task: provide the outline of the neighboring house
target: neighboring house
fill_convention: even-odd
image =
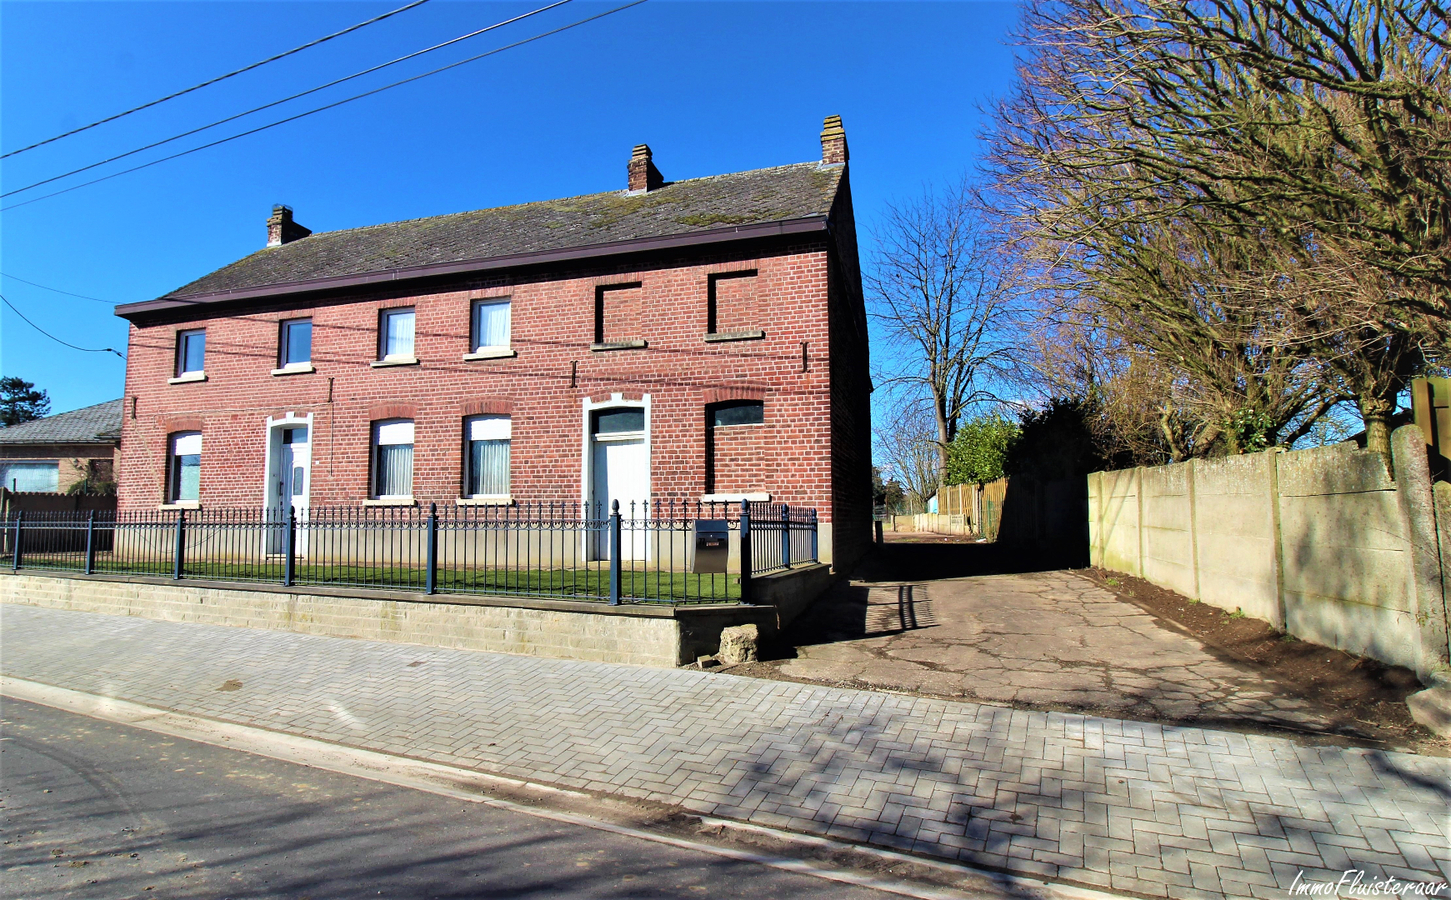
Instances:
[[[851,561],[870,541],[869,383],[867,334],[843,129],[833,116],[822,133],[822,161],[674,182],[664,181],[646,145],[635,147],[624,190],[317,234],[294,222],[290,208],[274,207],[265,248],[154,301],[122,305],[116,313],[131,321],[120,508],[134,510],[171,506],[514,504],[530,501],[689,503],[748,498],[815,507],[821,516],[821,558]]]
[[[121,438],[123,401],[118,399],[0,429],[0,487],[17,492],[64,493],[75,484],[89,479],[96,488],[114,482],[114,466]]]

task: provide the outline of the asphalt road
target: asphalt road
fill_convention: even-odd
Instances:
[[[8,898],[324,898],[603,897],[818,898],[883,898],[884,893],[781,870],[303,766],[80,716],[6,697],[0,710],[0,839],[0,896]]]

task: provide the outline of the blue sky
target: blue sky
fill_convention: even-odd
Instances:
[[[0,292],[37,324],[74,345],[123,349],[127,331],[110,306],[153,298],[262,247],[271,204],[289,203],[302,224],[319,231],[615,189],[634,143],[648,142],[665,177],[676,179],[817,159],[822,117],[839,112],[847,125],[856,212],[865,248],[884,204],[971,171],[978,162],[981,107],[1010,84],[1015,7],[1008,3],[762,2],[734,3],[652,0],[640,7],[380,95],[148,169],[0,213]],[[9,2],[0,3],[0,148],[7,152],[191,85],[363,20],[405,2]],[[321,83],[543,5],[433,1],[411,11],[245,75],[0,163],[0,188],[7,191]],[[24,377],[49,391],[56,412],[121,396],[125,367],[115,355],[68,350],[39,335],[7,308],[0,307],[0,373]],[[576,2],[426,57],[207,133],[224,136],[604,11],[616,4]],[[107,301],[97,302],[42,290],[16,278]],[[43,188],[3,199],[4,206],[48,192]],[[182,149],[207,140],[200,136],[170,146]],[[166,154],[158,149],[132,159],[141,162]]]

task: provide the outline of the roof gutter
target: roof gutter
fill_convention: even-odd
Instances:
[[[417,279],[547,264],[770,237],[823,232],[827,229],[827,216],[822,215],[742,226],[735,226],[681,234],[461,261],[391,269],[355,275],[339,276],[197,294],[180,297],[169,295],[153,300],[115,306],[115,315],[125,318],[140,314],[213,305],[221,303],[270,298],[309,292],[374,286]]]

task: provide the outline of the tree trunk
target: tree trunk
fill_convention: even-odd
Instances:
[[[949,449],[952,437],[950,433],[951,425],[946,414],[945,403],[945,398],[934,397],[934,410],[938,434],[937,448],[938,452],[938,488],[947,484]]]
[[[1365,428],[1366,449],[1379,453],[1389,464],[1391,457],[1389,419],[1393,405],[1391,401],[1384,397],[1372,396],[1364,396],[1358,399],[1358,404]]]

